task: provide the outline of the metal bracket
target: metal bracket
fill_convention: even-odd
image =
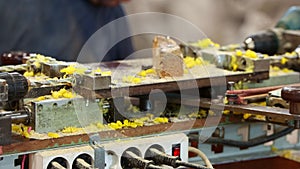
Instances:
[[[95,134],[90,136],[90,144],[94,150],[94,158],[95,156],[94,161],[94,168],[100,169],[104,169],[105,167],[105,152],[104,148],[100,145],[100,136],[97,134]]]

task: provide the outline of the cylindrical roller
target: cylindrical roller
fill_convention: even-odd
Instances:
[[[289,109],[291,114],[300,114],[300,86],[290,86],[282,88],[281,95],[281,97],[285,100],[289,101],[290,105],[290,109]]]
[[[28,82],[28,80],[22,75],[18,73],[10,73],[4,72],[6,73],[0,73],[0,79],[4,79],[8,85],[8,101],[16,101],[22,99],[27,94],[29,85]]]

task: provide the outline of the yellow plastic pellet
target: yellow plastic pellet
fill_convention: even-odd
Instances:
[[[60,136],[58,133],[50,132],[46,135],[48,135],[48,137],[55,138],[59,138]]]
[[[105,128],[105,124],[104,126],[103,124],[99,122],[100,123],[96,123],[97,128],[101,129]]]
[[[54,99],[57,99],[61,97],[62,96],[61,93],[60,93],[57,91],[52,91],[51,94]]]
[[[46,99],[46,97],[45,96],[41,96],[35,99],[37,101],[41,101]]]
[[[288,59],[284,57],[282,57],[280,62],[283,66],[284,65],[288,62]]]
[[[164,123],[168,123],[168,118],[164,117],[157,117],[152,121],[157,124]]]
[[[132,83],[137,84],[141,83],[141,78],[138,78],[136,77],[132,79]]]
[[[257,53],[253,51],[248,49],[245,53],[245,57],[246,56],[250,58],[257,58],[258,57]]]
[[[230,113],[230,111],[228,110],[224,110],[223,113],[225,115],[229,115]]]
[[[242,118],[247,119],[252,116],[251,114],[247,113],[242,116],[244,117]]]
[[[143,70],[139,72],[138,75],[142,77],[146,77],[147,73],[145,70]]]
[[[26,71],[23,75],[26,77],[33,77],[34,76],[34,72],[32,71],[28,71],[30,72]]]
[[[235,55],[239,57],[243,56],[243,52],[240,50],[236,50]]]
[[[110,71],[103,71],[101,74],[101,76],[111,76],[112,72]]]
[[[101,73],[102,70],[98,67],[95,71],[94,69],[94,73]]]
[[[81,130],[82,130],[82,128],[72,127],[65,127],[62,131],[62,133],[75,133]]]
[[[147,74],[154,74],[155,72],[156,71],[152,68],[145,70]]]
[[[65,74],[70,75],[74,74],[75,70],[76,72],[76,68],[72,65],[69,66],[60,70],[61,73],[67,73]]]

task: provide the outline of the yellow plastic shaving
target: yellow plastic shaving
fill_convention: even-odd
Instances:
[[[51,91],[52,97],[55,99],[61,98],[62,96],[60,92],[56,91]]]
[[[215,114],[216,113],[211,110],[208,111],[209,116],[214,116]]]
[[[94,69],[94,73],[101,73],[103,71],[98,67],[95,71]]]
[[[71,127],[65,127],[62,131],[62,133],[75,133],[82,130],[82,128],[73,127],[69,126]]]
[[[292,159],[293,153],[292,154],[291,150],[283,150],[280,155],[281,156],[288,159]]]
[[[55,138],[59,138],[60,136],[58,133],[50,132],[46,135],[48,135],[48,137]]]
[[[288,62],[289,59],[288,59],[284,57],[282,57],[280,62],[283,66],[284,65]]]
[[[245,53],[245,56],[251,58],[257,58],[258,57],[257,53],[253,51],[248,49]]]
[[[105,127],[102,123],[96,123],[97,128],[102,129],[106,128]]]
[[[271,151],[274,152],[278,152],[278,148],[273,145],[271,145]]]
[[[244,117],[242,118],[247,119],[252,116],[251,114],[247,113],[242,116]]]
[[[298,54],[294,51],[292,52],[286,52],[285,55],[288,56],[296,56]]]
[[[197,65],[199,65],[203,64],[203,60],[199,57],[195,58],[190,56],[186,56],[184,59],[184,61],[186,68],[191,68]]]
[[[157,72],[152,68],[145,70],[147,74],[155,74]]]
[[[147,73],[145,70],[143,70],[139,72],[138,75],[142,77],[146,77]]]
[[[112,72],[110,71],[103,71],[101,74],[101,76],[111,76]]]
[[[133,77],[132,83],[137,84],[141,83],[141,78],[139,78],[135,77],[134,79]]]
[[[63,98],[73,98],[74,96],[74,94],[73,93],[69,91],[64,88],[63,88],[58,91],[51,91],[51,94],[54,99]]]
[[[121,124],[112,122],[113,123],[109,123],[108,126],[113,129],[117,130],[118,129],[122,129],[122,125],[123,126],[121,122]]]
[[[12,130],[13,132],[21,135],[27,138],[30,138],[30,134],[31,134],[29,131],[29,126],[25,126],[25,125],[21,123],[22,124],[16,125],[17,124],[12,124]]]
[[[230,113],[230,111],[228,110],[224,110],[223,113],[225,115],[229,115]]]
[[[236,50],[235,53],[235,55],[239,57],[243,56],[243,52],[240,50]]]
[[[46,97],[45,96],[41,96],[35,99],[37,101],[41,101],[46,99]]]
[[[236,56],[234,55],[231,56],[231,61],[230,65],[233,71],[236,71],[238,67],[237,60]]]
[[[26,71],[23,75],[26,77],[33,77],[34,76],[34,72],[32,71],[28,71],[30,72]]]
[[[67,73],[65,74],[70,75],[74,74],[75,70],[76,72],[76,67],[75,69],[74,65],[69,65],[69,66],[60,70],[61,73]]]
[[[280,68],[276,66],[273,66],[270,68],[274,71],[280,71]]]
[[[156,124],[165,123],[168,123],[168,118],[164,117],[157,117],[152,121]]]
[[[286,73],[293,72],[295,71],[292,70],[287,68],[283,68],[282,71]]]
[[[202,108],[199,112],[199,115],[202,117],[206,117],[207,115],[207,111],[203,109]]]
[[[205,39],[200,40],[197,42],[191,44],[191,45],[205,49],[204,48],[212,47],[216,47],[219,48],[220,46],[219,44],[215,43],[210,39],[209,38],[205,38]]]
[[[132,76],[127,76],[123,77],[122,81],[128,83],[132,83],[137,84],[141,83],[142,79],[141,81],[141,78],[136,77]]]

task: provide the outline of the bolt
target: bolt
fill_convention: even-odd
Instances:
[[[101,76],[101,72],[95,72],[94,75],[97,76]]]

